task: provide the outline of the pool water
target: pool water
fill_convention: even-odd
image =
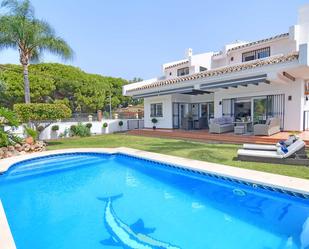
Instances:
[[[91,153],[75,153],[40,158],[20,163],[14,166],[6,173],[0,177],[0,196],[16,245],[18,249],[79,249],[126,248],[213,249],[278,249],[282,248],[297,249],[309,249],[309,200],[272,191],[266,190],[173,168],[153,162],[122,155],[110,155]]]

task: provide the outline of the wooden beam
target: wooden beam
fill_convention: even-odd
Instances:
[[[297,80],[296,79],[296,78],[290,74],[286,72],[281,73],[284,75],[282,76],[284,76],[290,80],[293,81]]]

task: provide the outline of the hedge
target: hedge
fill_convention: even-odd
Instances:
[[[72,114],[70,108],[63,104],[59,104],[37,103],[31,103],[29,104],[15,104],[13,108],[15,113],[16,113],[20,121],[25,123],[29,122],[42,121],[48,121],[67,118],[71,117]]]

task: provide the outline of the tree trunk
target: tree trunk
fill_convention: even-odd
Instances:
[[[30,86],[28,74],[28,64],[23,64],[23,70],[24,86],[25,102],[25,103],[29,103],[31,102],[30,99]]]

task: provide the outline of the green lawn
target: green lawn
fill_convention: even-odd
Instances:
[[[233,160],[240,145],[204,143],[172,139],[167,139],[148,137],[135,136],[124,134],[115,134],[110,135],[95,136],[83,138],[72,138],[50,141],[48,148],[50,150],[67,148],[96,147],[128,147],[153,152],[177,156],[223,164],[237,167],[251,169],[268,172],[296,177],[309,179],[309,167],[301,166],[278,165],[274,164],[243,162]]]

